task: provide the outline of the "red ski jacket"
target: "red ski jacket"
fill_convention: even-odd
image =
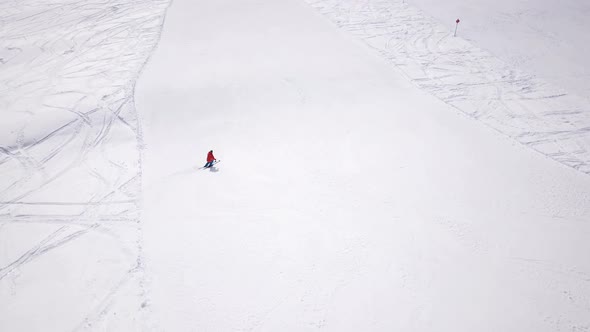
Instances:
[[[211,162],[215,160],[216,160],[216,159],[213,154],[211,150],[209,153],[208,151],[207,158],[207,162]]]

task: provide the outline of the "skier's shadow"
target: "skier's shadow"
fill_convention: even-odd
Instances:
[[[210,172],[214,172],[214,173],[219,171],[219,169],[214,166],[211,166],[209,169]]]

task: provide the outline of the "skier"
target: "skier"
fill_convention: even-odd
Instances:
[[[210,168],[215,163],[216,159],[213,154],[213,150],[210,150],[207,155],[207,162],[204,167],[206,168]]]

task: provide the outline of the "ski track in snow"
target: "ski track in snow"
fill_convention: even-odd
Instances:
[[[7,1],[0,4],[0,105],[3,119],[0,124],[0,236],[10,240],[16,234],[25,233],[13,246],[0,247],[0,312],[0,326],[9,326],[22,330],[30,330],[51,322],[57,330],[76,330],[116,326],[127,330],[142,325],[129,312],[139,312],[140,306],[137,299],[121,300],[118,308],[115,300],[142,293],[141,236],[139,226],[141,171],[141,129],[136,115],[133,97],[135,82],[159,38],[168,1],[163,0],[137,1],[110,0],[49,2],[36,0],[24,2]],[[49,308],[32,320],[19,320],[18,315],[35,309],[23,309],[19,305],[30,306],[35,299],[26,297],[27,289],[34,289],[42,283],[51,301],[79,296],[87,296],[67,303],[63,299],[63,306],[71,306],[72,312],[65,318]],[[44,273],[33,265],[58,265],[64,274],[48,280],[38,276]],[[72,284],[70,290],[50,291],[66,280],[65,276],[81,279],[82,286]],[[78,254],[74,257],[64,257],[60,249],[66,246]],[[96,265],[89,260],[96,252]],[[111,290],[100,285],[115,284]],[[21,280],[30,280],[28,285],[20,285]]]
[[[453,37],[453,32],[418,9],[399,0],[304,0],[342,29],[352,33],[388,60],[416,85],[464,113],[479,120],[495,130],[563,164],[590,175],[590,116],[587,99],[561,90],[535,77],[510,66],[488,52],[459,37]]]

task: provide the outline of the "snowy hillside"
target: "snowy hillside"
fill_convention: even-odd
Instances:
[[[133,100],[133,87],[140,70],[156,43],[167,2],[157,0],[137,3],[116,0],[98,1],[0,1],[0,253],[0,331],[57,331],[118,326],[117,330],[130,330],[139,323],[138,308],[142,302],[140,281],[142,277],[138,264],[140,234],[138,200],[141,184],[141,169],[138,137],[140,130]]]
[[[176,1],[3,3],[0,85],[0,331],[584,331],[590,329],[590,127],[585,91],[568,88],[576,84],[538,70],[544,62],[561,65],[540,55],[528,63],[513,62],[527,50],[493,49],[498,35],[465,31],[467,39],[452,37],[452,27],[442,24],[444,13],[432,1]],[[553,9],[560,22],[574,22],[572,5]],[[211,148],[221,162],[211,169],[199,169]],[[514,45],[526,42],[515,37],[546,43],[542,34],[515,34]]]
[[[574,86],[569,75],[577,66],[571,64],[572,51],[557,53],[566,53],[561,61],[555,61],[550,55],[531,57],[545,63],[546,67],[564,69],[565,73],[552,81],[565,84],[563,88],[537,77],[502,59],[468,41],[454,37],[449,27],[431,18],[419,9],[400,1],[378,0],[357,1],[353,0],[307,0],[310,4],[339,26],[359,37],[369,46],[386,58],[409,79],[421,88],[462,112],[471,116],[501,133],[557,161],[586,173],[590,173],[590,116],[587,96],[569,93],[580,89],[566,89]],[[529,41],[550,45],[553,41],[542,35],[535,38],[524,38],[506,44],[520,44],[515,49],[515,55],[539,50],[523,49]],[[577,7],[565,7],[564,17],[577,16]],[[579,66],[587,65],[587,57],[575,57]],[[481,44],[494,46],[493,38],[485,38]],[[524,31],[526,26],[518,26],[513,30]],[[578,20],[573,20],[572,27],[579,27]],[[549,75],[550,71],[545,69],[538,71]],[[502,36],[503,31],[499,30],[496,35]],[[590,11],[590,5],[586,5],[586,12]],[[494,6],[501,7],[502,2]]]
[[[574,0],[557,1],[545,0],[528,1],[524,0],[466,1],[451,0],[447,1],[425,0],[410,0],[409,3],[418,7],[440,22],[450,27],[458,16],[463,20],[458,35],[491,52],[509,64],[536,76],[570,93],[590,99],[590,88],[587,83],[590,77],[588,62],[590,50],[586,45],[590,45],[590,22],[587,18],[590,13],[590,3],[584,1]]]

